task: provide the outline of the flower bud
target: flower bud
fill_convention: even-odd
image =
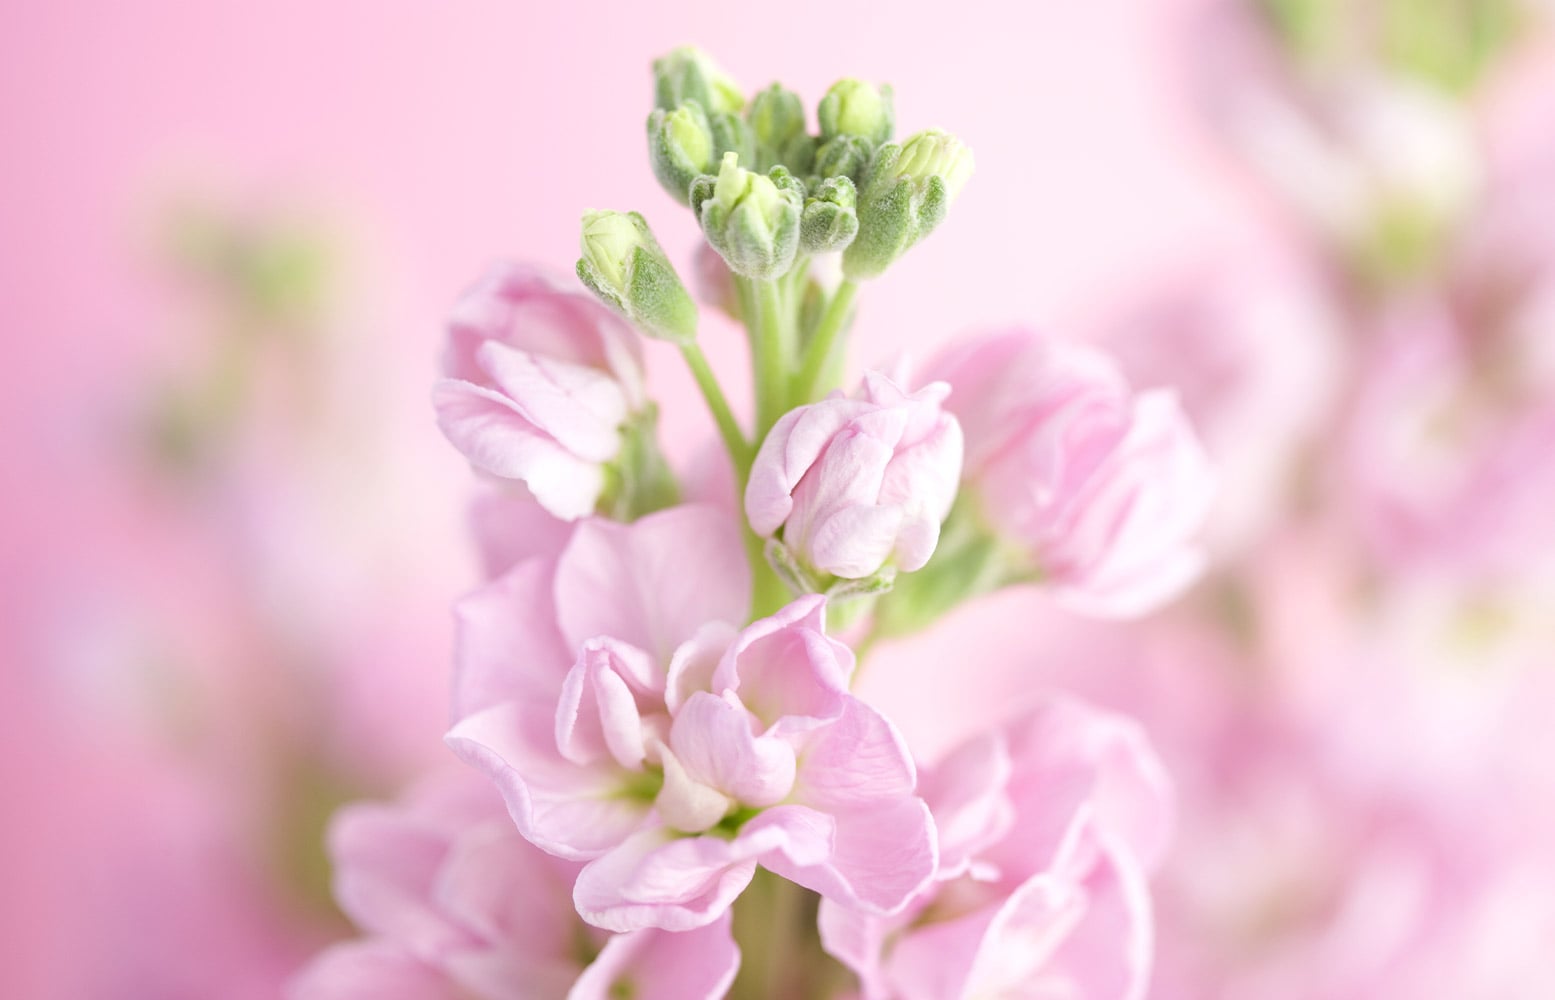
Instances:
[[[842,135],[825,142],[816,151],[812,173],[817,180],[841,176],[856,181],[861,178],[870,160],[872,150],[866,140],[856,136]]]
[[[690,102],[672,110],[655,109],[646,121],[651,166],[656,177],[667,192],[682,204],[687,204],[689,187],[696,177],[711,171],[716,161],[718,151],[708,118],[698,103]]]
[[[856,191],[852,182],[845,176],[827,178],[820,184],[814,196],[807,200],[801,219],[800,243],[803,250],[811,254],[843,250],[853,241],[859,228],[856,210]]]
[[[935,129],[913,135],[903,145],[889,144],[881,147],[870,163],[862,183],[859,208],[859,233],[843,257],[844,275],[852,279],[875,277],[942,221],[950,204],[971,174],[973,167],[972,152],[953,136]]]
[[[787,553],[783,561],[798,576],[862,579],[895,569],[909,573],[925,565],[936,547],[940,525],[954,502],[964,447],[959,423],[940,406],[949,388],[940,382],[908,394],[880,373],[870,372],[858,398],[834,397],[790,411],[773,426],[756,457],[745,495],[745,509],[753,531],[764,537],[779,536]]]
[[[690,191],[691,206],[708,240],[734,272],[748,278],[766,280],[788,272],[797,253],[803,202],[803,185],[780,166],[765,175],[738,167],[738,155],[726,152],[717,178],[705,175],[693,182]]]
[[[655,81],[656,107],[666,110],[672,110],[690,101],[698,103],[708,115],[739,112],[746,102],[737,83],[714,64],[710,57],[694,46],[685,46],[676,49],[653,63]]]
[[[696,337],[697,308],[640,214],[603,211],[585,213],[582,227],[582,256],[577,263],[577,274],[584,284],[607,304],[625,316],[649,336],[688,344]]]
[[[872,149],[890,140],[894,127],[894,116],[892,90],[889,85],[876,86],[854,79],[844,79],[833,85],[819,103],[818,114],[822,139],[829,140],[841,135],[849,135],[864,139]]]
[[[767,170],[776,165],[783,165],[796,174],[807,173],[811,164],[792,162],[792,156],[802,160],[807,152],[813,159],[813,140],[805,131],[805,114],[803,104],[798,95],[775,83],[756,95],[747,112],[756,147],[756,162],[761,170]]]
[[[753,131],[749,123],[738,114],[731,112],[715,112],[709,117],[716,154],[715,161],[732,152],[736,154],[741,162],[755,162],[757,145]],[[706,172],[710,172],[715,163]]]

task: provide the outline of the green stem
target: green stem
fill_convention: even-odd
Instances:
[[[754,324],[751,329],[755,381],[757,394],[757,423],[755,439],[758,443],[787,408],[787,390],[789,378],[789,352],[785,350],[783,299],[778,281],[753,281],[756,303]]]
[[[699,345],[693,342],[682,346],[682,352],[716,422],[721,437],[737,472],[737,481],[743,484],[748,475],[753,457],[750,444],[746,439]]]
[[[793,380],[791,398],[801,404],[810,402],[834,349],[838,336],[845,327],[858,287],[854,281],[844,279],[834,293],[806,349],[801,369]]]

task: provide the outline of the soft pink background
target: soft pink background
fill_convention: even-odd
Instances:
[[[888,81],[896,87],[900,132],[948,126],[975,148],[979,169],[946,225],[863,295],[855,358],[926,348],[965,328],[1015,320],[1079,328],[1146,277],[1215,258],[1261,240],[1262,209],[1250,185],[1200,128],[1190,99],[1185,45],[1198,4],[1190,0],[891,5],[793,2],[771,7],[706,2],[614,5],[283,1],[251,5],[163,2],[14,5],[0,39],[0,300],[6,350],[0,370],[0,455],[5,463],[0,596],[6,641],[0,685],[4,822],[0,824],[0,936],[8,996],[47,996],[83,943],[66,917],[92,905],[81,859],[99,855],[120,811],[159,807],[116,792],[115,750],[77,714],[55,714],[57,628],[83,599],[159,581],[176,600],[201,601],[202,583],[181,577],[178,555],[147,548],[135,508],[115,499],[114,420],[130,382],[185,350],[176,297],[148,264],[149,232],[170,203],[190,193],[244,210],[280,209],[317,220],[346,251],[348,297],[341,310],[359,345],[360,421],[383,431],[375,447],[393,472],[349,494],[364,520],[402,526],[391,547],[351,549],[388,600],[423,594],[395,622],[435,651],[446,646],[446,601],[470,581],[460,510],[471,481],[460,458],[438,438],[427,401],[444,311],[490,258],[507,255],[571,270],[579,213],[593,207],[643,210],[683,269],[697,237],[689,216],[659,191],[646,166],[641,125],[650,105],[649,60],[686,40],[703,46],[750,89],[779,78],[811,102],[843,74]],[[650,350],[673,450],[684,454],[708,425],[672,352]],[[445,663],[434,654],[405,685],[427,703],[401,738],[436,748]],[[912,736],[937,706],[927,692],[879,692]],[[717,367],[736,373],[743,349],[732,330],[709,323],[703,340]],[[1013,626],[984,632],[988,659],[1019,657]],[[978,614],[982,625],[1013,620],[1005,600]],[[917,655],[935,657],[952,646],[929,640]]]

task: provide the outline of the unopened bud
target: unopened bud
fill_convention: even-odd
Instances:
[[[740,168],[736,154],[725,153],[717,178],[705,175],[693,181],[690,191],[691,205],[709,242],[734,272],[748,278],[766,280],[786,273],[796,257],[803,204],[803,185],[780,166],[765,175]]]
[[[741,89],[735,81],[720,70],[707,54],[690,45],[675,49],[653,63],[655,81],[656,107],[670,111],[690,101],[695,101],[711,116],[721,112],[739,112],[745,104]]]
[[[870,164],[861,187],[858,210],[859,232],[842,257],[844,274],[852,280],[877,276],[943,220],[951,203],[973,171],[972,152],[953,136],[937,130],[928,130],[911,137],[902,145],[889,144],[880,148]]]
[[[858,182],[871,158],[872,148],[866,139],[850,135],[841,135],[824,142],[817,150],[812,170],[814,176],[819,179],[835,177],[845,177]]]
[[[843,176],[825,179],[818,187],[814,195],[807,200],[802,214],[800,243],[803,250],[811,254],[843,250],[854,240],[859,228],[856,190],[851,180]]]
[[[798,95],[775,83],[754,96],[747,113],[756,144],[756,162],[759,168],[765,170],[780,164],[797,173],[807,171],[809,164],[800,166],[790,162],[787,157],[796,140],[809,138],[805,132],[805,114],[803,104]]]
[[[582,225],[582,257],[577,261],[576,272],[585,285],[607,304],[619,312],[650,336],[686,344],[694,340],[697,326],[697,308],[640,214],[608,211],[586,212]]]
[[[712,170],[717,158],[715,140],[706,115],[699,104],[691,102],[671,110],[657,109],[648,117],[647,130],[651,166],[656,177],[667,192],[682,204],[687,204],[689,187],[695,178]]]
[[[822,138],[827,141],[841,135],[850,135],[864,139],[873,148],[890,140],[894,127],[892,91],[889,85],[876,86],[854,79],[844,79],[834,84],[818,105],[818,116]]]

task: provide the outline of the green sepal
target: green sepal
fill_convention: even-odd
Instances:
[[[693,46],[682,46],[653,62],[656,106],[669,111],[691,101],[698,103],[710,116],[720,112],[739,112],[744,106],[743,92],[736,82],[721,70],[705,53]]]
[[[813,197],[807,200],[801,219],[800,248],[807,253],[836,252],[844,249],[855,239],[859,226],[856,209],[857,197],[853,183],[846,176],[827,178],[818,185]]]
[[[710,171],[721,153],[713,130],[706,114],[698,102],[690,101],[673,110],[655,109],[647,119],[647,134],[651,166],[662,187],[681,204],[687,204],[689,186],[695,178]]]

